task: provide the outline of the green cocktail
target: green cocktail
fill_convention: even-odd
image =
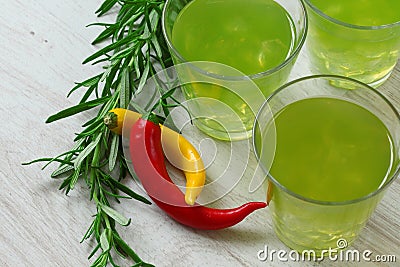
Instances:
[[[310,54],[312,67],[316,73],[333,74],[341,75],[357,79],[372,86],[376,87],[383,83],[390,75],[399,58],[400,42],[400,0],[367,0],[363,1],[347,0],[306,0],[310,24],[307,44]]]
[[[260,99],[268,95],[286,81],[298,53],[305,39],[306,25],[305,9],[301,1],[295,0],[286,1],[262,0],[243,1],[239,0],[225,0],[217,1],[199,0],[187,1],[171,0],[166,3],[163,19],[164,32],[171,51],[175,64],[198,61],[210,62],[210,65],[192,69],[188,68],[177,70],[183,83],[190,82],[184,88],[187,99],[211,99],[213,103],[202,103],[199,108],[194,107],[190,108],[194,117],[200,117],[195,122],[198,127],[214,137],[225,139],[233,139],[228,135],[233,133],[235,139],[242,139],[250,136],[255,114],[261,103]],[[251,79],[261,91],[257,98],[256,104],[248,103],[244,94],[254,94],[253,89],[237,91],[231,87],[235,81],[241,81]],[[216,99],[233,110],[233,115],[227,115],[223,109],[214,104]],[[211,63],[221,63],[237,70],[237,76]],[[205,82],[198,83],[190,81],[207,78],[211,74],[215,74],[209,83]],[[212,109],[214,114],[211,118],[203,113],[204,109]],[[243,128],[237,125],[243,123]]]
[[[400,121],[397,113],[386,100],[372,89],[351,80],[334,77],[312,77],[295,81],[274,94],[260,112],[257,121],[254,139],[256,153],[272,182],[271,209],[275,230],[279,238],[290,247],[299,251],[312,250],[318,255],[329,249],[336,249],[338,240],[345,240],[349,244],[354,240],[381,199],[383,190],[394,178],[399,166],[399,137]],[[332,81],[339,82],[344,81],[352,85],[354,90],[337,89],[330,85]],[[274,152],[274,157],[269,156]]]
[[[270,172],[283,186],[299,195],[315,200],[336,202],[352,200],[368,195],[378,189],[385,181],[393,160],[392,142],[390,134],[384,125],[377,117],[367,110],[351,102],[335,98],[309,98],[290,104],[277,114],[275,118],[275,123],[277,138],[275,157]]]
[[[283,62],[292,52],[294,47],[293,28],[293,23],[289,14],[281,5],[271,0],[254,0],[250,1],[234,0],[211,1],[207,0],[194,0],[187,4],[180,12],[175,21],[172,32],[172,43],[182,56],[188,61],[206,61],[222,63],[237,69],[247,75],[256,74],[277,66]]]

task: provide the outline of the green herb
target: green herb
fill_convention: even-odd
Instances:
[[[90,190],[89,198],[95,203],[97,210],[93,220],[82,241],[92,237],[96,238],[97,244],[88,258],[98,255],[91,266],[105,266],[109,263],[113,266],[117,266],[113,259],[114,254],[132,259],[137,264],[133,266],[152,266],[141,260],[135,252],[119,235],[116,229],[117,223],[125,227],[132,221],[116,211],[111,204],[126,198],[135,199],[147,204],[151,204],[146,198],[136,193],[120,182],[129,172],[122,150],[121,138],[111,133],[103,123],[103,118],[108,110],[118,107],[127,108],[130,100],[134,94],[142,90],[148,78],[155,74],[158,68],[164,69],[170,66],[172,62],[161,29],[161,17],[164,0],[105,0],[96,12],[100,16],[106,14],[113,8],[118,10],[115,23],[98,23],[90,24],[104,27],[103,31],[99,34],[92,44],[97,44],[107,40],[108,44],[83,61],[83,63],[102,64],[104,71],[78,84],[69,91],[68,96],[75,92],[85,90],[79,104],[61,111],[49,117],[46,122],[50,123],[96,107],[98,111],[96,116],[83,125],[84,129],[74,139],[75,145],[71,150],[52,158],[41,158],[25,164],[30,164],[38,162],[48,162],[43,168],[54,162],[60,163],[58,168],[52,173],[51,177],[64,179],[59,187],[67,194],[73,189],[79,180],[84,180]],[[158,100],[162,103],[173,94],[169,91]],[[164,105],[163,111],[168,113],[168,105]],[[115,172],[118,178],[113,177]]]

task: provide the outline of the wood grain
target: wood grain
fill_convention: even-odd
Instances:
[[[99,20],[93,13],[102,1],[96,0],[79,1],[75,0],[65,1],[35,0],[27,1],[3,1],[0,16],[0,72],[1,77],[0,118],[3,125],[0,129],[1,164],[0,173],[0,228],[0,266],[89,266],[91,261],[86,258],[95,244],[91,241],[80,244],[81,239],[90,223],[95,207],[88,199],[88,192],[85,184],[80,184],[68,197],[58,191],[59,181],[50,179],[51,169],[42,171],[40,164],[26,167],[20,164],[39,157],[58,155],[71,147],[74,133],[80,130],[81,124],[93,114],[89,112],[78,116],[48,125],[43,122],[50,115],[77,102],[80,92],[67,99],[66,94],[73,84],[99,72],[98,67],[81,65],[82,60],[97,49],[89,44],[100,30],[95,28],[84,28],[87,24]],[[197,231],[179,225],[172,221],[155,206],[148,206],[132,201],[127,201],[115,208],[132,219],[132,224],[126,229],[120,229],[121,234],[145,261],[161,266],[313,266],[320,265],[312,262],[303,263],[258,261],[257,254],[266,245],[275,250],[288,250],[274,235],[268,209],[254,213],[242,223],[232,228],[220,231]],[[400,261],[400,180],[395,180],[353,248],[361,250],[369,249],[376,254],[394,254]],[[390,78],[380,89],[400,111],[400,66],[398,65]],[[248,178],[244,177],[237,189],[229,196],[224,204],[230,205],[261,196],[239,194],[240,190],[247,190]],[[308,74],[307,57],[303,50],[290,79]],[[250,158],[248,173],[254,171],[254,158]],[[334,262],[325,261],[323,266],[335,266]],[[132,180],[128,180],[127,184],[139,190]],[[238,162],[243,160],[240,155],[234,155],[234,160]],[[352,265],[341,262],[341,266]]]

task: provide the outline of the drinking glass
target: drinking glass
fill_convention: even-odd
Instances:
[[[275,44],[259,41],[261,51],[257,59],[253,60],[242,47],[249,42],[248,30],[243,22],[247,20],[246,11],[251,18],[261,22],[254,28],[266,30],[274,28],[274,34],[279,34],[278,25],[271,25],[263,20],[275,16],[277,12],[264,13],[252,16],[254,10],[247,10],[248,5],[254,3],[260,3],[260,0],[241,1],[244,6],[243,10],[231,12],[229,6],[234,1],[227,1],[227,11],[216,14],[212,14],[215,5],[225,1],[209,1],[208,11],[192,17],[196,24],[195,28],[186,31],[180,35],[174,33],[181,11],[186,9],[190,5],[205,0],[167,0],[163,10],[162,23],[163,32],[179,76],[181,83],[185,84],[182,88],[186,99],[190,100],[188,107],[195,125],[201,130],[207,134],[218,139],[227,140],[238,140],[245,139],[251,136],[255,114],[267,96],[285,82],[305,41],[307,29],[307,18],[304,3],[299,0],[266,0],[261,1],[277,5],[281,8],[288,25],[288,44],[283,44],[278,40],[274,40]],[[213,25],[213,28],[217,26],[224,30],[233,32],[242,30],[242,37],[228,40],[222,39],[210,51],[214,53],[223,53],[227,51],[224,45],[233,45],[237,48],[234,53],[227,55],[228,61],[214,60],[207,57],[211,53],[200,54],[198,47],[202,48],[211,42],[216,38],[220,38],[219,34],[208,34],[208,26],[201,27],[211,18],[222,18],[224,15],[221,25]],[[273,55],[282,51],[276,48],[283,45],[288,47],[288,52],[282,60],[273,66],[254,73],[246,73],[236,66],[239,61],[247,61],[245,65],[250,68],[262,62],[273,61]],[[190,49],[193,58],[189,59],[182,54],[182,46],[190,45],[186,43],[178,48],[176,44],[180,38],[188,38],[190,33],[200,34],[204,30],[205,35],[203,40],[194,44],[197,48]]]
[[[257,115],[254,127],[253,142],[255,154],[268,180],[268,198],[270,202],[269,206],[271,211],[274,230],[279,239],[289,247],[300,252],[310,252],[320,255],[330,249],[334,250],[346,247],[355,240],[371,215],[388,187],[399,174],[400,138],[400,118],[398,113],[388,100],[376,90],[356,80],[339,76],[325,75],[307,76],[290,82],[274,92],[263,105]],[[376,190],[366,195],[352,199],[336,201],[332,200],[323,201],[302,195],[289,189],[281,183],[281,177],[273,176],[270,171],[274,156],[275,141],[280,139],[279,131],[270,131],[275,124],[274,118],[290,104],[301,100],[320,97],[340,99],[358,105],[375,115],[386,127],[392,142],[391,166],[388,167],[386,179]],[[350,90],[337,87],[333,84],[342,82],[349,84],[355,89]],[[344,189],[351,192],[357,188],[344,188],[330,193],[335,197],[340,195]],[[301,186],[307,186],[296,171],[292,179],[299,179]],[[326,151],[324,157],[330,153],[340,153],[335,144],[332,151]],[[324,173],[320,173],[319,181],[327,177]],[[345,154],[352,150],[351,145],[346,147]],[[321,136],[323,140],[329,142],[329,136]],[[349,119],[347,123],[352,124],[357,123]],[[296,129],[289,133],[296,136]],[[342,168],[339,163],[334,169]],[[337,183],[337,177],[330,182]],[[358,183],[363,184],[367,181],[362,180]],[[356,179],[355,175],[351,175],[352,179]],[[286,168],[294,168],[292,165]],[[354,138],[359,139],[360,135]]]
[[[309,21],[309,31],[306,44],[309,52],[312,72],[316,74],[334,74],[354,78],[376,88],[388,79],[399,58],[400,40],[400,1],[394,0],[387,0],[351,1],[345,0],[335,1],[305,0]]]

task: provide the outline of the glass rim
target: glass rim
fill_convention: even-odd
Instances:
[[[295,48],[285,60],[278,65],[274,67],[258,73],[240,76],[228,76],[217,74],[211,73],[195,66],[194,67],[204,74],[213,76],[214,78],[230,80],[240,80],[241,78],[252,79],[257,79],[269,75],[278,71],[287,65],[291,62],[297,57],[301,50],[304,45],[308,31],[308,18],[307,11],[305,5],[302,0],[296,0],[300,3],[304,17],[303,20],[304,24],[304,28],[302,32],[300,40],[297,44]],[[192,62],[185,59],[178,51],[172,43],[167,32],[166,27],[166,11],[168,7],[173,0],[166,0],[163,8],[161,21],[162,27],[162,31],[168,47],[172,50],[177,57],[184,63],[188,63]],[[216,62],[222,64],[224,63]]]
[[[316,204],[328,206],[337,206],[357,203],[370,198],[378,194],[387,188],[400,174],[400,158],[393,167],[394,171],[388,178],[387,182],[374,191],[364,196],[350,200],[340,201],[326,201],[318,200],[306,197],[292,191],[284,186],[270,174],[269,170],[262,164],[260,162],[260,157],[257,152],[254,132],[256,128],[258,120],[265,107],[268,106],[272,98],[288,87],[292,85],[306,80],[319,79],[329,79],[345,80],[348,82],[352,82],[362,86],[368,90],[375,94],[385,102],[393,112],[396,117],[398,122],[400,122],[400,114],[389,100],[380,92],[368,85],[355,79],[348,77],[337,75],[320,74],[316,75],[311,75],[302,77],[291,81],[283,85],[273,92],[263,103],[257,113],[253,126],[252,143],[253,149],[258,165],[260,165],[265,175],[277,186],[291,196],[306,202]]]
[[[304,0],[309,7],[319,15],[328,20],[334,23],[345,27],[357,29],[362,30],[374,30],[391,28],[396,26],[400,26],[400,20],[396,22],[387,24],[379,25],[369,25],[371,26],[365,25],[358,25],[350,23],[345,22],[334,18],[326,14],[312,3],[311,4],[311,0]]]

